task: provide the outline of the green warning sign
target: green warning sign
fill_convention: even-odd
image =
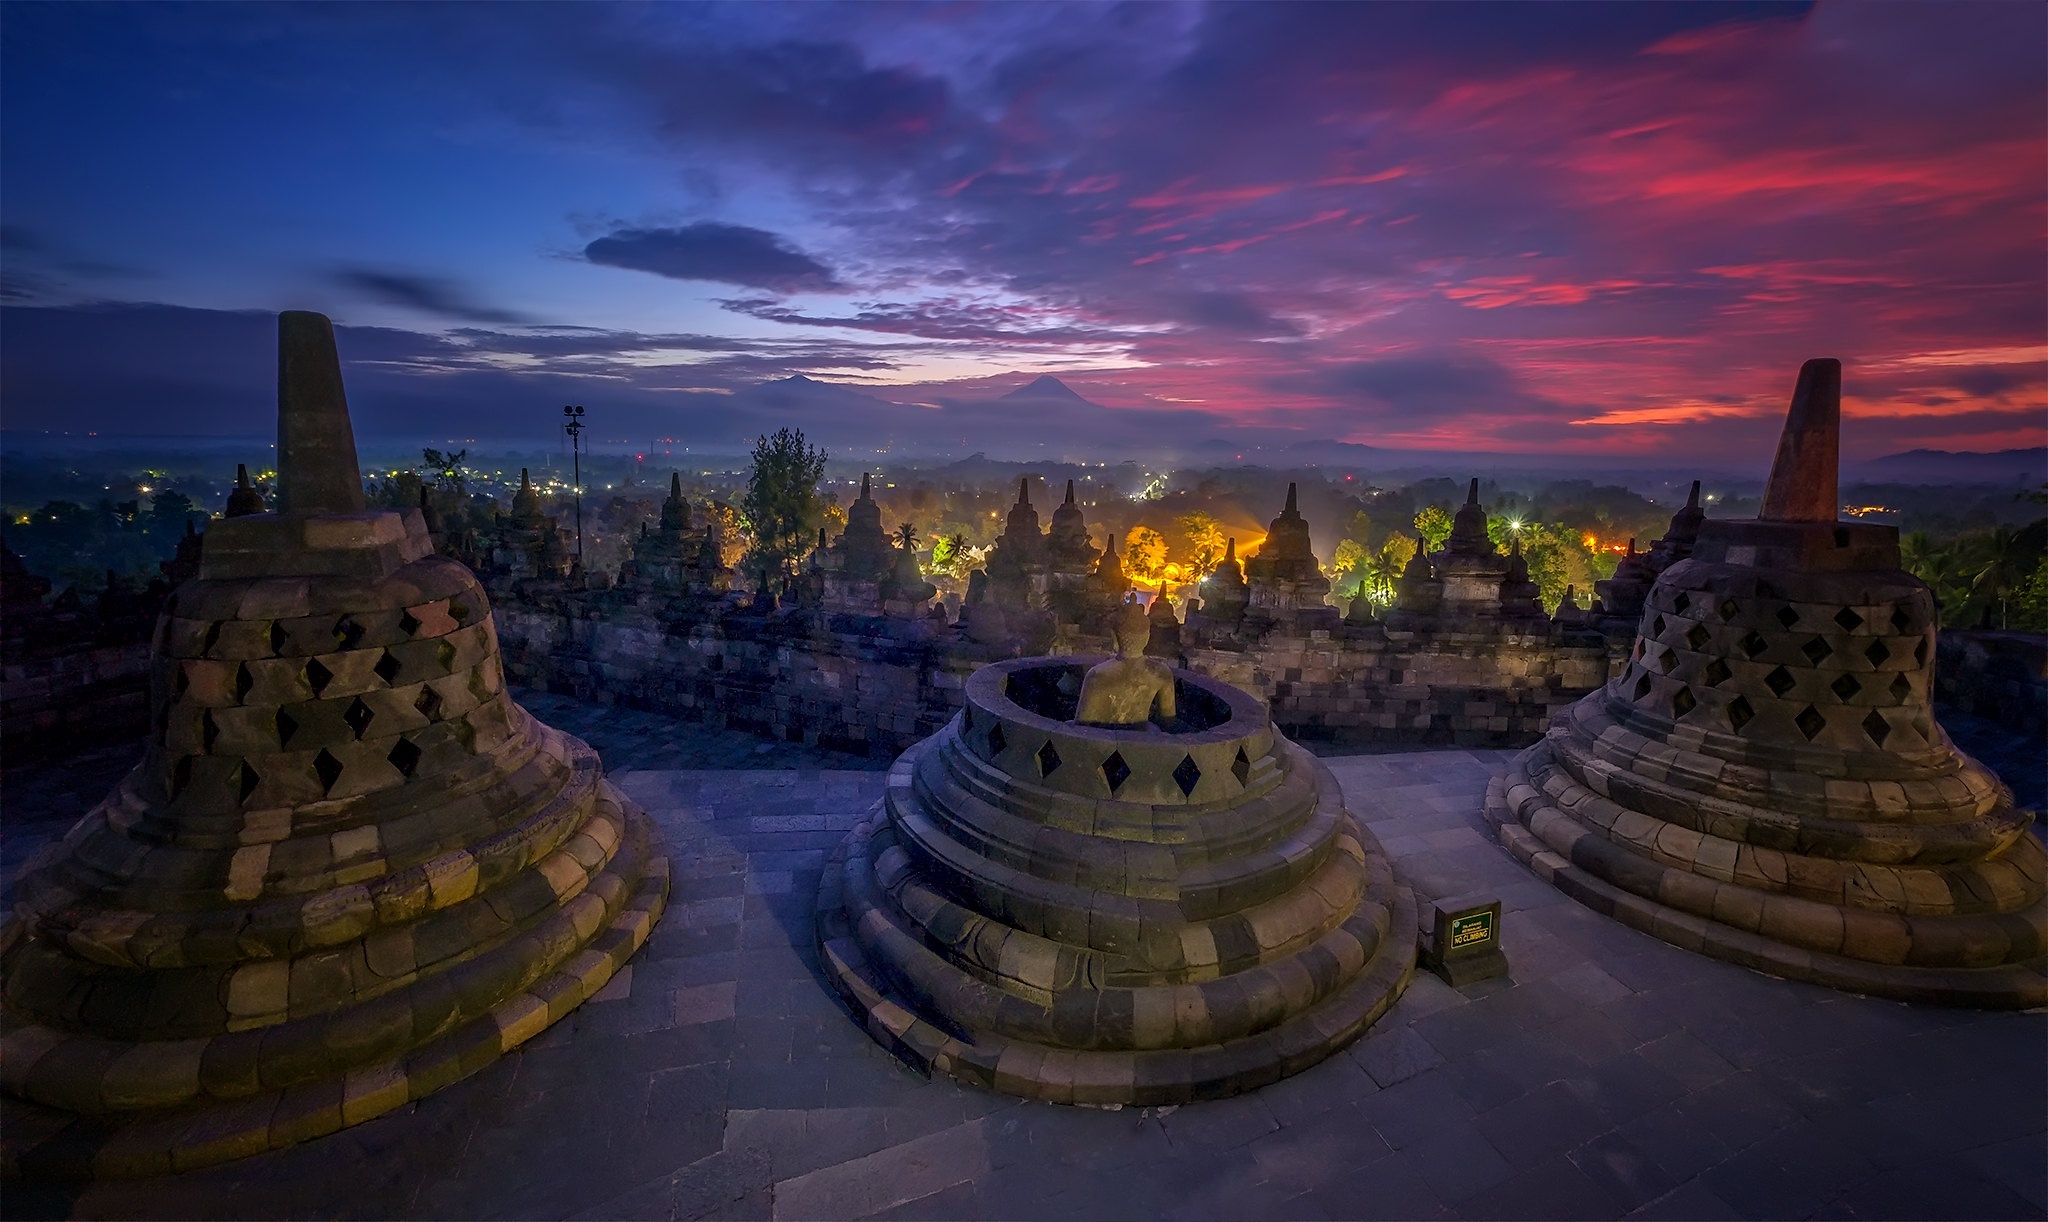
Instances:
[[[1488,910],[1457,917],[1451,922],[1449,932],[1449,949],[1458,949],[1477,946],[1494,938],[1494,913]]]

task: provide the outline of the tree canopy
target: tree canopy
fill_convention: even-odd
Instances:
[[[747,569],[761,579],[787,576],[795,564],[814,545],[816,533],[823,520],[825,504],[818,490],[827,457],[825,450],[810,447],[802,431],[784,427],[771,436],[758,437],[752,453],[753,465],[740,507],[752,527],[753,543],[743,563]]]

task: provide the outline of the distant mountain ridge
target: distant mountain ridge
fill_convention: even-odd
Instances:
[[[2048,479],[2048,445],[1987,452],[1958,452],[1930,449],[1916,449],[1847,465],[1846,475],[1855,480],[1872,482],[1945,484],[1968,483],[2009,484],[2019,482],[2039,483]]]

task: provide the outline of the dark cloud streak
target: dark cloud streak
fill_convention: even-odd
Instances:
[[[592,241],[584,249],[584,257],[594,264],[646,272],[676,280],[710,282],[764,289],[780,293],[833,291],[840,288],[826,265],[794,248],[774,233],[746,226],[706,221],[675,228],[626,228]]]

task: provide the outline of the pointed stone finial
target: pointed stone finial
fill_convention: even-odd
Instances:
[[[1106,539],[1105,555],[1113,555],[1117,554],[1116,536],[1114,532],[1108,532]]]
[[[1468,496],[1465,504],[1473,506],[1479,505],[1479,479],[1475,477],[1470,480],[1468,488]]]
[[[1029,477],[1024,475],[1020,480],[1017,504],[1021,506],[1029,505],[1028,485]]]
[[[1072,507],[1075,503],[1075,480],[1069,479],[1066,484],[1066,488],[1064,505]]]
[[[250,482],[246,464],[237,464],[237,483],[228,498],[224,513],[224,517],[238,517],[267,512],[268,508],[260,493]]]
[[[1226,542],[1226,551],[1224,559],[1224,563],[1232,563],[1236,561],[1236,543],[1234,537],[1229,537]]]
[[[1701,480],[1694,480],[1691,484],[1686,510],[1695,510],[1699,509],[1699,501],[1701,489]]]
[[[679,472],[672,472],[671,487],[669,493],[670,498],[677,500],[682,499],[682,493]]]
[[[532,486],[531,484],[529,470],[522,466],[521,473],[521,488],[525,490],[531,490]]]
[[[1297,501],[1297,485],[1293,482],[1289,482],[1283,514],[1294,515],[1298,514]]]
[[[1805,361],[1800,372],[1758,516],[1760,520],[1787,522],[1835,522],[1839,513],[1839,455],[1841,368],[1839,359],[1822,358]]]
[[[861,484],[860,499],[871,499],[871,478],[869,473],[863,472],[861,480]]]
[[[279,492],[288,511],[301,514],[344,514],[365,512],[365,503],[358,457],[346,402],[332,324],[326,316],[309,311],[286,311],[279,315],[278,409],[279,413]]]
[[[1637,542],[1636,538],[1632,537],[1628,540],[1626,558],[1632,558],[1637,555]]]

